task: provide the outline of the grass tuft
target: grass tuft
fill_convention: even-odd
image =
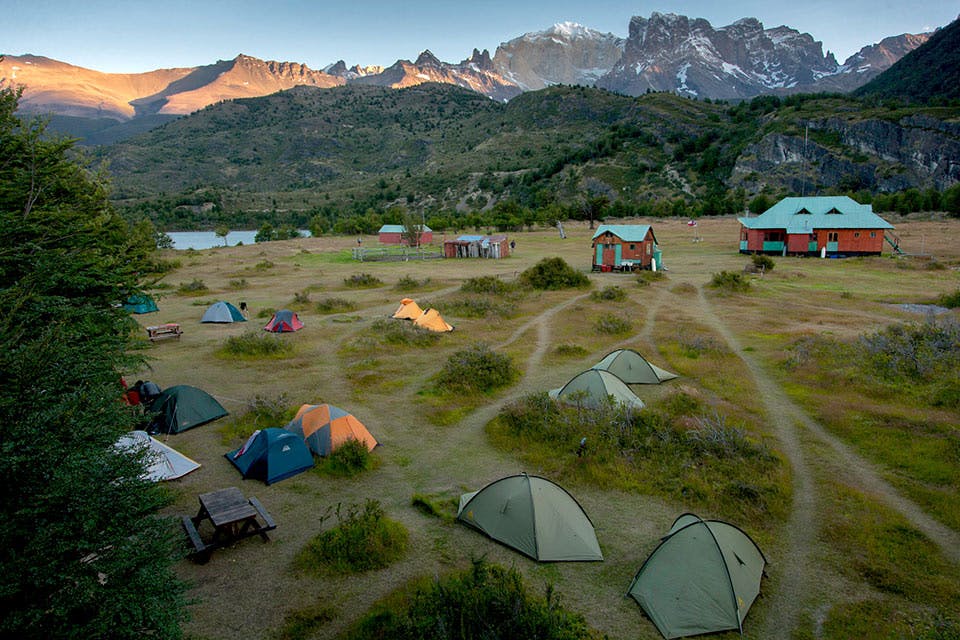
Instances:
[[[329,509],[320,519],[320,525],[335,514],[338,522],[336,526],[314,537],[297,555],[294,562],[297,568],[311,574],[345,574],[358,573],[385,567],[404,555],[408,546],[409,534],[403,525],[387,517],[379,501],[368,499],[362,507],[357,504],[344,505],[339,502],[335,509]]]
[[[285,358],[294,352],[293,344],[276,336],[256,331],[249,331],[239,336],[232,336],[227,338],[217,353],[221,357],[245,359],[276,358]]]

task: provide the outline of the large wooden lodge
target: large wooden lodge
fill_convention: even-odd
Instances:
[[[751,254],[757,253],[783,255],[860,256],[881,254],[886,231],[895,228],[873,212],[871,205],[863,205],[845,196],[823,197],[787,197],[755,218],[740,218],[740,253]],[[895,241],[887,240],[896,248]]]

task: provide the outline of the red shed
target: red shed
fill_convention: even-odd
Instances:
[[[662,267],[662,254],[650,225],[600,225],[593,237],[593,270],[609,271],[616,270],[658,269]]]
[[[406,228],[402,225],[384,225],[379,229],[378,236],[379,242],[383,244],[394,244],[399,245],[405,243],[404,234]],[[433,240],[433,233],[431,229],[424,225],[422,231],[419,244],[430,244]],[[415,239],[408,240],[409,246],[418,246]]]

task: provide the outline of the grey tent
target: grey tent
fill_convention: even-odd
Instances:
[[[639,353],[631,349],[618,349],[608,354],[598,363],[591,368],[606,371],[616,374],[622,381],[628,384],[658,384],[664,381],[676,378],[676,374],[666,371],[650,363]]]
[[[761,579],[766,561],[756,543],[744,532],[734,525],[714,520],[705,521],[689,512],[677,518],[670,530],[640,568],[627,592],[638,602],[664,637],[668,639],[727,630],[742,630],[743,620],[759,592]]]
[[[211,305],[204,313],[201,320],[202,323],[223,323],[244,322],[246,320],[240,311],[235,306],[228,302],[220,301]]]
[[[118,439],[115,446],[119,449],[137,451],[141,449],[147,449],[147,466],[143,477],[155,482],[179,478],[199,468],[200,464],[154,438],[144,431],[131,431]]]
[[[164,390],[151,404],[150,409],[155,415],[150,425],[150,432],[177,433],[212,421],[229,414],[218,401],[201,389],[187,385],[177,385]]]
[[[569,381],[563,387],[549,391],[550,397],[571,404],[577,404],[588,407],[598,407],[612,397],[614,401],[636,409],[644,408],[644,404],[622,380],[615,375],[607,371],[595,369],[589,369],[582,372]]]
[[[590,519],[576,500],[563,488],[544,478],[522,474],[502,478],[477,491],[464,494],[460,497],[457,519],[479,530],[495,540],[513,548],[538,561],[601,561],[603,557]]]

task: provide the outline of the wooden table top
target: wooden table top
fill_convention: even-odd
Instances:
[[[234,486],[212,492],[200,494],[198,500],[213,524],[217,527],[255,517],[257,512],[240,490]]]

